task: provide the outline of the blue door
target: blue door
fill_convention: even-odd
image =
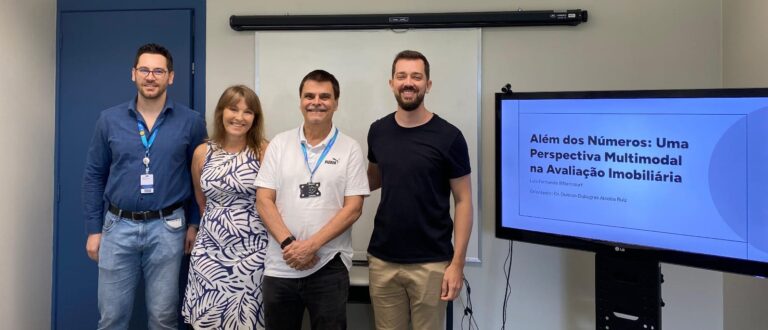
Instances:
[[[130,76],[137,48],[143,44],[153,42],[166,46],[173,54],[175,75],[174,84],[168,88],[170,98],[194,107],[203,105],[193,104],[193,11],[184,9],[172,10],[77,11],[60,13],[59,36],[56,129],[56,175],[57,184],[54,226],[54,246],[52,324],[53,329],[95,329],[98,317],[96,301],[98,269],[96,263],[88,259],[84,249],[86,240],[81,204],[81,181],[87,150],[96,120],[101,110],[135,97],[137,92]],[[131,329],[146,329],[146,318],[143,293],[138,293],[136,299]]]

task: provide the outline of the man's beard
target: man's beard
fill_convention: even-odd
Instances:
[[[425,95],[417,92],[415,89],[409,89],[417,93],[412,101],[408,102],[402,98],[400,93],[396,93],[396,99],[398,104],[400,108],[408,112],[413,111],[420,107],[423,102]]]
[[[157,84],[153,86],[156,90],[157,91],[153,94],[147,93],[142,87],[144,86],[140,85],[138,87],[139,94],[141,94],[143,98],[150,99],[157,99],[163,96],[164,92],[165,92],[167,87],[160,84]]]

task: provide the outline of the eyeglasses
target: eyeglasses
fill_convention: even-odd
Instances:
[[[141,76],[145,78],[148,77],[150,73],[156,78],[162,78],[169,72],[165,70],[158,68],[150,70],[149,68],[144,67],[140,67],[135,69],[135,70],[141,74]]]

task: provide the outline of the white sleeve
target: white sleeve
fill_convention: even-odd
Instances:
[[[365,158],[359,145],[356,141],[352,139],[353,145],[350,152],[349,158],[350,160],[346,169],[347,181],[345,192],[345,196],[354,196],[361,195],[366,196],[370,195],[370,192],[367,175]]]
[[[258,187],[262,187],[277,190],[279,187],[279,183],[278,176],[280,167],[279,165],[281,158],[282,150],[282,146],[278,138],[275,138],[268,146],[256,179],[253,184]]]

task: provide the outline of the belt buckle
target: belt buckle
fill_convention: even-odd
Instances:
[[[150,211],[143,211],[139,212],[134,212],[132,218],[137,221],[145,221],[147,220],[147,216]]]

